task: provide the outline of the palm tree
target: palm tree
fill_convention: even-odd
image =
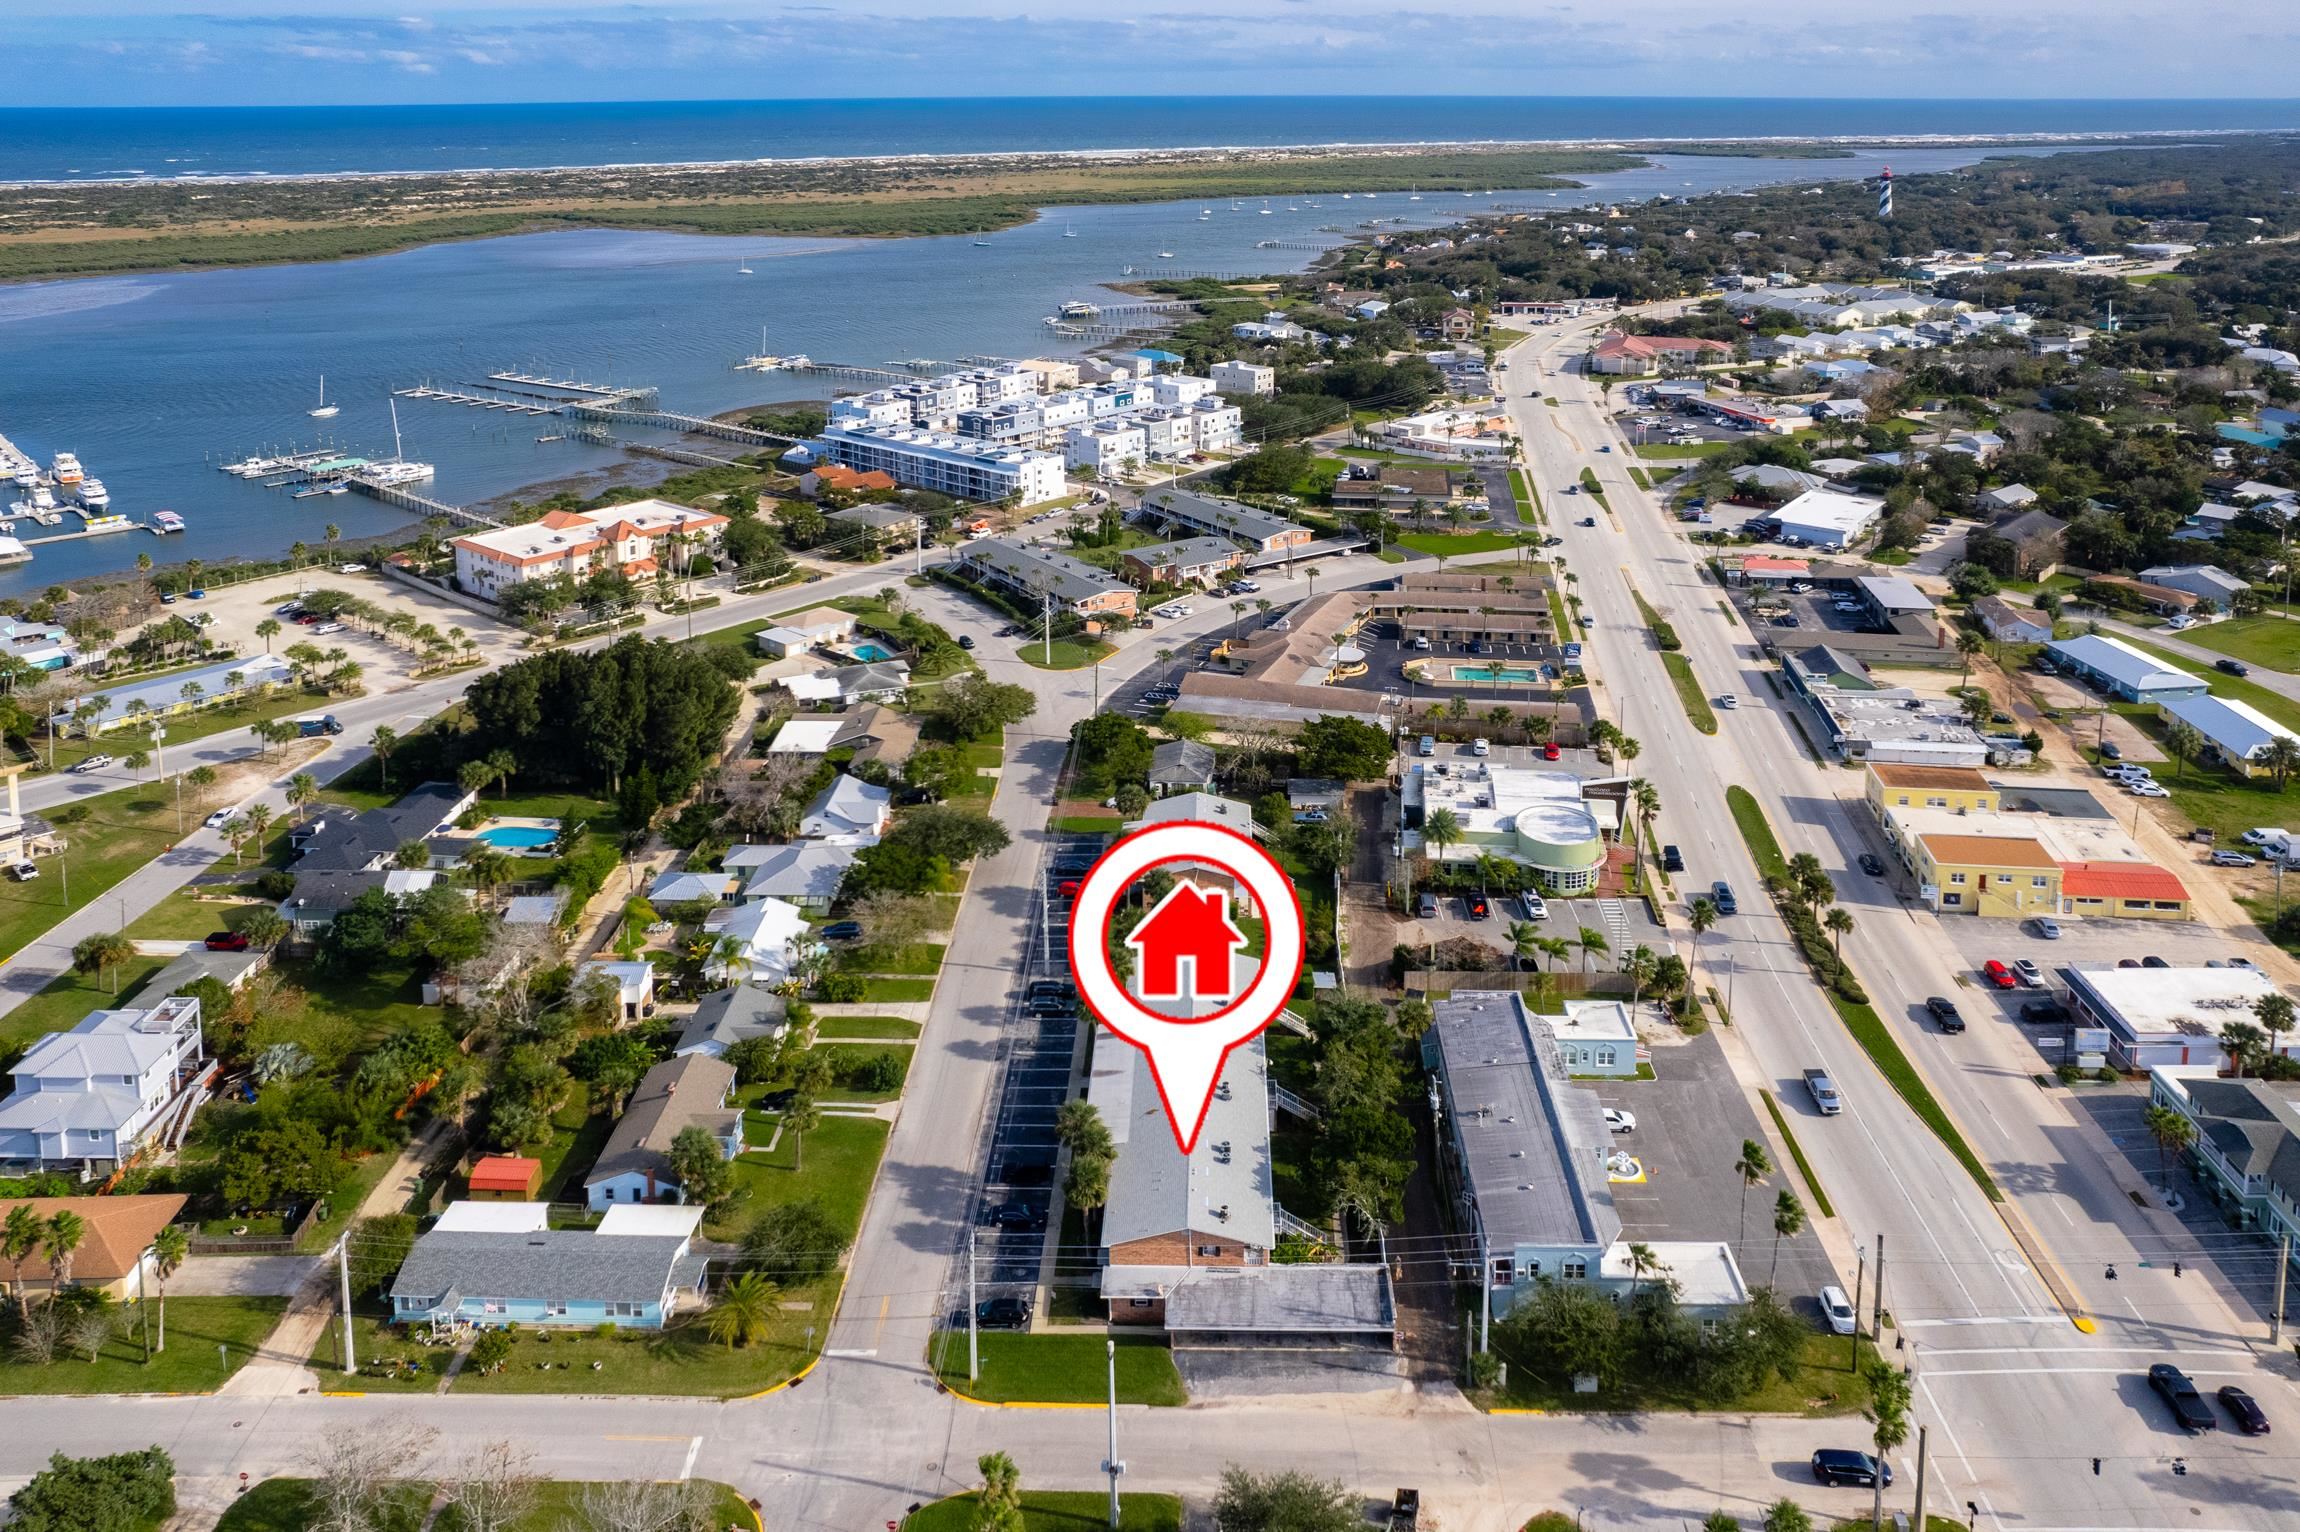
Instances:
[[[1808,906],[1818,905],[1823,899],[1815,897],[1815,889],[1828,878],[1826,872],[1816,853],[1800,852],[1792,856],[1787,865],[1789,887]]]
[[[1892,1450],[1905,1443],[1908,1433],[1908,1416],[1912,1395],[1911,1376],[1880,1360],[1872,1363],[1871,1378],[1872,1387],[1873,1439],[1880,1463]],[[1883,1532],[1882,1499],[1883,1477],[1881,1473],[1876,1477],[1873,1501],[1873,1527]]]
[[[746,1272],[729,1281],[705,1316],[703,1325],[712,1338],[731,1348],[739,1344],[747,1345],[767,1339],[778,1311],[779,1290],[776,1284],[760,1273]]]
[[[73,964],[75,971],[84,974],[97,974],[100,980],[109,979],[112,994],[117,995],[117,969],[136,955],[135,944],[124,932],[96,932],[78,942],[73,949]]]
[[[1832,935],[1837,971],[1841,976],[1845,970],[1841,952],[1842,937],[1855,929],[1855,921],[1848,911],[1840,906],[1830,906],[1823,919],[1823,925]]]
[[[1963,678],[1959,685],[1969,685],[1970,671],[1973,658],[1983,650],[1985,642],[1980,634],[1970,629],[1959,631],[1956,641],[1956,647],[1963,661]]]
[[[2293,775],[2300,770],[2300,743],[2280,736],[2271,741],[2254,755],[2253,761],[2269,771],[2277,791],[2282,792]]]
[[[1480,879],[1481,894],[1490,894],[1490,883],[1492,876],[1503,870],[1503,862],[1490,852],[1481,850],[1476,854],[1474,865]]]
[[[283,626],[276,618],[266,617],[257,623],[254,629],[255,634],[264,641],[267,655],[271,652],[271,640],[283,631]]]
[[[1308,585],[1308,596],[1313,599],[1315,595],[1315,582],[1322,572],[1318,567],[1313,565],[1305,568],[1304,572]]]
[[[784,1129],[792,1133],[794,1141],[794,1173],[803,1172],[803,1136],[821,1125],[822,1115],[820,1107],[812,1093],[801,1091],[793,1096],[785,1110],[783,1120]]]
[[[1537,939],[1536,944],[1545,956],[1551,960],[1552,967],[1564,961],[1571,950],[1573,944],[1568,938],[1543,936]]]
[[[1757,1140],[1745,1139],[1741,1147],[1740,1155],[1731,1167],[1742,1180],[1742,1191],[1740,1201],[1740,1237],[1745,1241],[1746,1231],[1746,1200],[1750,1189],[1773,1173],[1774,1168],[1764,1145]]]
[[[2266,1052],[2273,1056],[2281,1051],[2281,1033],[2293,1029],[2300,1017],[2292,1000],[2280,992],[2260,996],[2254,1003],[2253,1012],[2254,1020],[2266,1035]]]
[[[248,835],[248,825],[243,817],[236,816],[225,824],[221,832],[231,848],[236,868],[240,865],[242,851]]]
[[[1628,1251],[1632,1273],[1632,1284],[1629,1296],[1633,1304],[1643,1279],[1647,1276],[1667,1269],[1649,1245],[1634,1242],[1629,1245]]]
[[[1632,1010],[1641,1000],[1643,988],[1652,981],[1659,964],[1658,956],[1649,948],[1639,943],[1623,957],[1619,970],[1633,979]]]
[[[371,747],[379,762],[379,783],[388,791],[388,762],[390,755],[399,747],[400,739],[397,731],[386,725],[379,725],[373,732]]]
[[[1514,958],[1521,964],[1531,959],[1541,939],[1539,927],[1529,921],[1512,921],[1507,930]]]
[[[156,1235],[151,1247],[152,1269],[159,1288],[157,1352],[164,1352],[166,1341],[166,1283],[189,1257],[189,1235],[181,1224],[168,1224]]]
[[[465,856],[463,864],[474,886],[484,893],[490,893],[511,877],[511,857],[493,847],[483,844],[474,846]]]
[[[1584,972],[1588,970],[1590,959],[1596,955],[1610,951],[1609,943],[1603,932],[1583,925],[1574,939],[1583,954]]]
[[[40,1248],[51,1269],[51,1292],[60,1292],[69,1285],[72,1266],[78,1249],[85,1240],[86,1224],[80,1216],[68,1210],[57,1211],[48,1219],[40,1240]]]
[[[2236,1078],[2243,1079],[2247,1065],[2261,1055],[2265,1037],[2259,1028],[2248,1022],[2233,1021],[2224,1025],[2218,1036],[2219,1043],[2229,1054],[2231,1067]]]
[[[273,811],[265,804],[259,802],[250,805],[243,813],[251,837],[260,852],[265,834],[274,817]]]
[[[319,790],[319,785],[312,774],[299,772],[291,777],[285,792],[287,802],[296,811],[297,823],[302,825],[308,807],[315,801]]]
[[[2186,766],[2190,758],[2201,750],[2205,743],[2202,733],[2192,725],[2176,719],[2169,724],[2163,736],[2165,747],[2174,754],[2179,768],[2178,779],[2184,779]]]
[[[1719,910],[1713,899],[1706,894],[1695,898],[1688,908],[1688,923],[1693,936],[1696,964],[1699,963],[1703,936],[1719,922]]]
[[[0,1258],[10,1262],[14,1294],[21,1316],[29,1316],[29,1296],[24,1284],[23,1266],[39,1249],[43,1230],[43,1222],[29,1204],[20,1202],[11,1208],[5,1220],[0,1222]]]
[[[1434,861],[1443,861],[1446,848],[1461,841],[1462,831],[1458,818],[1451,809],[1440,808],[1430,812],[1426,817],[1423,832],[1424,844],[1435,851]]]
[[[1776,1238],[1767,1285],[1772,1286],[1777,1276],[1778,1260],[1782,1241],[1801,1232],[1806,1224],[1805,1210],[1793,1190],[1785,1186],[1777,1193],[1773,1222],[1773,1228]]]
[[[2151,1105],[2144,1110],[2142,1118],[2143,1126],[2158,1147],[2160,1166],[2160,1189],[2168,1199],[2171,1194],[2169,1175],[2169,1155],[2176,1151],[2185,1151],[2196,1139],[2196,1127],[2188,1117],[2167,1106]]]

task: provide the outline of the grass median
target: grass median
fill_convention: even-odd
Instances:
[[[1509,482],[1518,508],[1521,521],[1531,525],[1543,518],[1543,510],[1538,493],[1522,468],[1509,469]]]
[[[1105,1492],[1026,1491],[1020,1496],[1022,1532],[1101,1532],[1108,1527],[1108,1501]],[[1183,1516],[1179,1496],[1153,1493],[1127,1493],[1120,1496],[1120,1517],[1117,1532],[1179,1532]],[[970,1491],[921,1506],[904,1520],[901,1532],[973,1532],[978,1523],[979,1501]]]
[[[1768,1112],[1822,1217],[1835,1217],[1834,1209],[1803,1151],[1773,1093],[1762,1089],[1760,1093]]]
[[[962,1327],[940,1333],[935,1342],[938,1376],[951,1389],[974,1399],[1002,1403],[1103,1403],[1108,1390],[1103,1334],[1065,1335],[988,1332],[979,1335],[980,1377],[968,1379],[968,1340]],[[1149,1337],[1115,1336],[1118,1396],[1121,1403],[1180,1407],[1188,1400],[1168,1347]]]

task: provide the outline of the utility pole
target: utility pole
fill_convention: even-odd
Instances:
[[[1044,640],[1044,663],[1051,668],[1051,590],[1042,590],[1042,628]]]
[[[1480,1262],[1481,1312],[1478,1350],[1483,1354],[1489,1350],[1490,1335],[1492,1278],[1493,1272],[1490,1249],[1482,1228],[1480,1234]]]
[[[1119,1478],[1125,1471],[1125,1465],[1118,1457],[1116,1420],[1117,1394],[1115,1379],[1115,1341],[1106,1337],[1106,1361],[1108,1392],[1107,1423],[1108,1427],[1106,1459],[1101,1466],[1109,1479],[1109,1526],[1114,1530],[1120,1525],[1120,1507]]]
[[[1885,1237],[1881,1231],[1878,1237],[1878,1258],[1879,1276],[1874,1286],[1872,1320],[1872,1327],[1875,1344],[1881,1356],[1882,1342],[1882,1318],[1885,1307]]]
[[[1852,1306],[1854,1327],[1851,1338],[1851,1370],[1858,1374],[1858,1354],[1859,1348],[1858,1319],[1864,1282],[1866,1253],[1865,1246],[1856,1245],[1857,1264],[1856,1283]]]
[[[969,1382],[978,1381],[979,1375],[978,1321],[976,1287],[977,1252],[978,1236],[974,1231],[969,1233],[969,1244],[967,1289],[967,1304],[969,1339]]]
[[[151,1340],[150,1313],[146,1298],[144,1280],[145,1262],[150,1253],[148,1249],[138,1255],[137,1278],[137,1304],[142,1322],[143,1361],[148,1366],[151,1359]]]
[[[1913,1516],[1911,1526],[1918,1532],[1922,1532],[1926,1525],[1927,1455],[1927,1427],[1920,1425],[1917,1458],[1917,1469]]]
[[[922,516],[914,527],[914,573],[923,572],[923,540],[924,522]]]
[[[348,1376],[356,1371],[354,1348],[353,1319],[348,1262],[348,1249],[349,1227],[339,1239],[336,1249],[338,1259],[344,1355],[342,1371]]]
[[[2284,1313],[2286,1282],[2291,1252],[2291,1235],[2287,1232],[2280,1235],[2277,1268],[2275,1296],[2269,1319],[2269,1344],[2274,1345],[2280,1344],[2282,1324]]]

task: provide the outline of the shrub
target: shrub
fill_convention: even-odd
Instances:
[[[10,1498],[11,1526],[17,1532],[141,1532],[172,1517],[177,1507],[173,1487],[174,1464],[167,1453],[158,1447],[97,1458],[75,1459],[56,1452],[47,1467]]]
[[[855,974],[833,973],[822,976],[817,986],[819,998],[828,1003],[849,1003],[862,1001],[866,989],[864,980]]]

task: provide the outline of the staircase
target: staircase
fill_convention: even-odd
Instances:
[[[1271,1101],[1276,1108],[1305,1121],[1315,1121],[1321,1116],[1319,1109],[1313,1104],[1273,1081],[1269,1086]]]

